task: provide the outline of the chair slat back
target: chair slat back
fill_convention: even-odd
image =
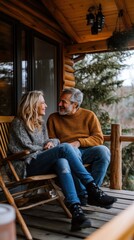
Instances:
[[[11,123],[14,118],[14,116],[0,116],[0,157],[3,159],[7,157],[7,153],[9,137],[9,128]]]

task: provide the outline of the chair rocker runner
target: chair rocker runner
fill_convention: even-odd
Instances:
[[[0,202],[7,202],[15,208],[16,212],[16,216],[19,223],[26,238],[30,240],[33,239],[31,234],[20,212],[22,210],[30,208],[47,203],[53,201],[57,199],[60,204],[69,218],[71,218],[71,214],[65,205],[63,200],[63,196],[59,193],[59,189],[55,182],[56,177],[57,179],[57,174],[48,174],[28,177],[24,179],[20,178],[17,173],[11,161],[23,160],[22,158],[30,153],[28,150],[23,151],[18,153],[7,156],[9,133],[10,124],[14,117],[12,116],[0,116],[0,187],[4,195],[4,199],[0,200]],[[7,162],[11,173],[14,179],[15,180],[11,181],[5,177],[4,166]],[[54,194],[51,193],[54,192]]]

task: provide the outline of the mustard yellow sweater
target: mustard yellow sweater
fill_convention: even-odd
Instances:
[[[75,114],[71,115],[61,115],[57,112],[50,115],[47,122],[48,132],[50,138],[57,138],[59,139],[61,143],[66,142],[70,143],[71,142],[78,140],[80,142],[80,146],[83,147],[93,146],[102,145],[103,143],[103,136],[100,124],[98,119],[94,113],[92,111],[81,108],[79,108],[77,112]]]

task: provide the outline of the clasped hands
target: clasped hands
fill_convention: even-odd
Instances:
[[[49,142],[46,144],[45,143],[44,149],[46,150],[54,147],[53,141],[52,143],[51,141]]]
[[[80,147],[80,142],[79,141],[75,141],[70,143],[73,147],[78,148]]]
[[[45,143],[44,149],[46,150],[54,147],[53,141],[52,143],[51,141],[49,142],[46,144]],[[73,147],[79,148],[80,146],[80,142],[79,141],[75,141],[70,143]]]

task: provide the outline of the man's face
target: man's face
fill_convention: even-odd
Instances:
[[[70,101],[71,95],[72,94],[67,94],[63,93],[60,98],[59,105],[59,114],[62,115],[71,115],[75,113],[77,108],[76,109],[77,104],[76,102],[72,102]]]

